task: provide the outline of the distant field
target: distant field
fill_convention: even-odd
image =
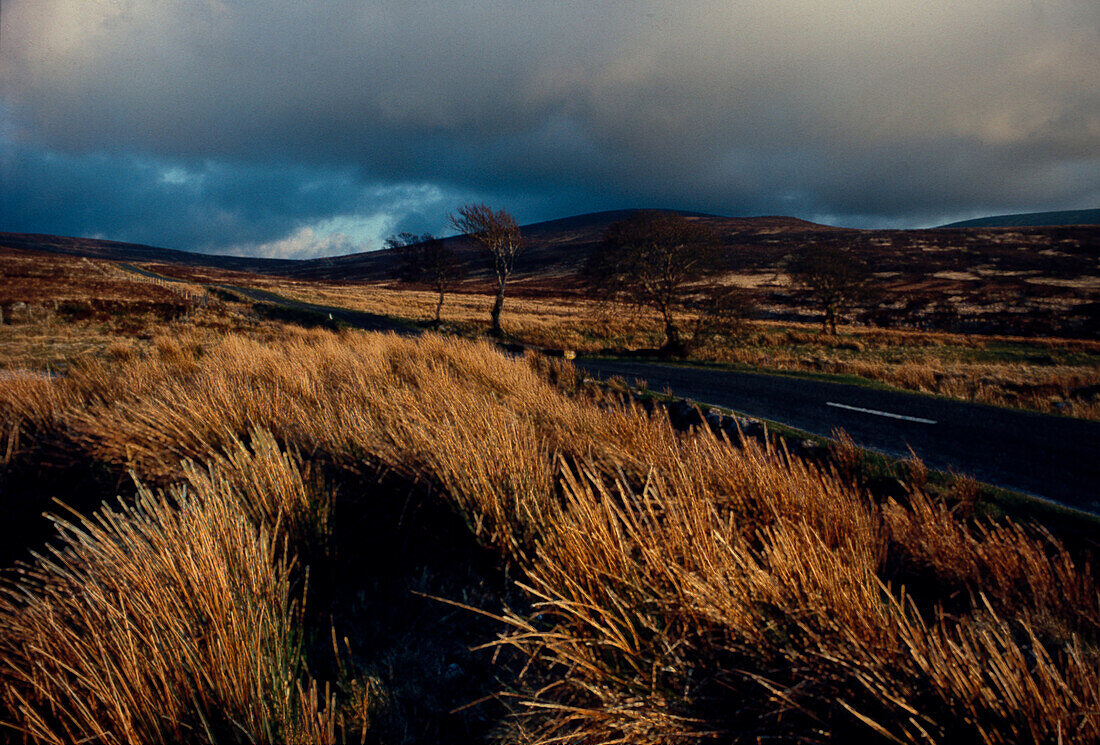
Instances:
[[[754,320],[739,335],[710,342],[693,353],[693,359],[762,369],[853,376],[902,388],[983,403],[1024,408],[1091,419],[1100,419],[1100,341],[968,334],[846,326],[837,337],[822,335],[815,324]],[[576,297],[529,296],[520,282],[506,305],[505,328],[515,339],[534,345],[594,354],[653,347],[660,345],[660,326],[653,317],[628,308]],[[394,283],[340,284],[188,270],[184,276],[209,280],[235,279],[307,302],[351,308],[418,322],[433,316],[435,296],[429,292],[407,289]],[[443,310],[443,320],[455,331],[475,335],[487,331],[491,295],[465,292],[449,296]],[[157,266],[158,271],[173,272],[171,267]]]
[[[151,281],[112,262],[33,251],[0,249],[0,365],[0,369],[66,372],[75,361],[93,359],[123,360],[145,354],[167,339],[189,333],[193,342],[202,337],[204,345],[213,343],[229,330],[268,333],[282,326],[268,322],[247,304],[212,294],[196,283],[168,283]]]
[[[151,346],[155,338],[193,328],[207,330],[211,337],[229,330],[258,329],[271,322],[270,314],[258,315],[249,304],[208,293],[201,283],[235,282],[308,302],[370,312],[417,323],[433,315],[435,295],[393,283],[338,283],[291,279],[208,268],[145,264],[154,271],[187,279],[186,283],[156,284],[110,262],[24,251],[0,251],[0,307],[8,316],[0,327],[1,367],[65,370],[71,358],[90,352],[124,357]],[[752,321],[736,337],[713,340],[693,352],[693,360],[773,370],[842,375],[960,399],[1100,420],[1100,341],[965,334],[848,325],[837,337],[823,336],[811,322]],[[530,291],[523,281],[516,283],[505,309],[505,328],[515,339],[537,346],[572,349],[582,354],[616,353],[659,346],[660,326],[646,313],[573,295],[560,297]],[[443,320],[456,333],[475,336],[486,331],[491,296],[472,291],[450,294],[443,309]]]

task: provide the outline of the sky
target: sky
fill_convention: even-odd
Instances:
[[[0,10],[0,230],[99,237],[197,251],[302,259],[379,248],[387,235],[403,231],[448,234],[447,215],[468,202],[486,202],[526,223],[600,210],[640,207],[682,209],[734,216],[785,214],[850,227],[921,227],[988,214],[1100,207],[1100,4],[1094,0],[436,0],[3,0]]]

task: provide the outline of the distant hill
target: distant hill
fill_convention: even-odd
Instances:
[[[612,224],[640,210],[619,210],[585,214],[522,226],[521,230],[527,245],[517,266],[515,280],[534,279],[555,282],[560,279],[574,277],[589,252],[598,245],[605,231]],[[305,279],[365,280],[372,281],[391,279],[397,255],[396,250],[379,250],[335,257],[302,261],[287,270],[288,274]],[[745,238],[760,239],[772,236],[837,230],[830,227],[790,217],[777,216],[734,218],[699,213],[671,211],[707,225],[717,233],[728,246],[742,243]],[[489,275],[483,258],[469,241],[460,236],[446,239],[466,263],[468,272],[475,277]]]
[[[943,293],[960,281],[988,286],[987,272],[1023,281],[1055,281],[1091,297],[1096,293],[1091,279],[1100,276],[1100,226],[963,226],[915,230],[861,230],[831,227],[785,216],[734,217],[684,212],[678,213],[711,227],[725,246],[728,271],[758,278],[777,275],[786,257],[798,247],[835,246],[849,247],[888,282],[921,280],[929,293]],[[395,250],[377,250],[333,257],[303,260],[217,256],[102,240],[0,232],[0,247],[21,248],[118,261],[261,273],[310,281],[383,282],[395,279],[399,253]],[[631,215],[636,209],[585,214],[522,226],[522,233],[527,243],[512,279],[516,291],[537,294],[566,292],[580,288],[579,272],[590,252],[598,249],[606,227]],[[470,240],[460,236],[446,238],[467,268],[467,287],[484,289],[491,281],[491,268]],[[1100,210],[1093,210],[1066,214],[1100,218]]]
[[[1094,335],[1096,310],[1100,303],[1100,225],[998,226],[965,226],[912,230],[863,230],[831,227],[783,216],[735,218],[693,213],[680,213],[711,228],[723,243],[724,282],[749,291],[765,317],[786,320],[813,320],[803,302],[790,292],[782,267],[795,249],[841,247],[851,250],[875,272],[875,287],[887,300],[870,312],[883,323],[990,333]],[[310,260],[281,260],[209,255],[107,241],[42,235],[0,233],[0,250],[33,250],[144,264],[156,272],[202,282],[231,282],[248,285],[260,279],[245,272],[304,282],[394,283],[400,254],[392,249]],[[598,251],[606,227],[634,212],[628,210],[587,214],[523,226],[526,243],[508,287],[510,296],[563,297],[581,295],[587,290],[580,271],[591,251]],[[459,291],[481,293],[493,290],[492,272],[483,254],[465,237],[446,238],[468,271]],[[1097,221],[1099,210],[1068,214]],[[970,314],[963,324],[962,309]]]
[[[956,222],[941,226],[945,228],[989,227],[1030,227],[1084,225],[1100,225],[1100,209],[1090,209],[1088,210],[1058,211],[991,216]]]
[[[276,259],[213,255],[104,240],[39,234],[0,233],[0,246],[125,262],[146,262],[280,275],[315,280],[379,281],[393,279],[398,253],[394,250],[377,250],[339,256],[306,260]],[[597,245],[608,226],[639,210],[619,210],[585,214],[526,225],[521,228],[527,244],[516,278],[556,278],[575,274],[588,251]],[[778,216],[735,218],[689,212],[677,213],[707,224],[730,245],[740,243],[743,239],[820,231],[832,231],[836,229],[794,218]],[[471,276],[488,275],[482,257],[464,237],[446,238],[463,259]]]
[[[38,234],[29,234],[0,232],[0,248],[13,248],[40,251],[105,260],[129,262],[148,262],[212,267],[221,269],[267,273],[279,273],[298,263],[293,260],[287,260],[205,254],[108,240]]]

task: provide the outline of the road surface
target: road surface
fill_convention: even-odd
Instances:
[[[393,331],[399,333],[413,333],[417,330],[410,325],[386,316],[334,306],[318,305],[297,300],[264,290],[244,286],[225,284],[204,284],[208,288],[215,288],[231,292],[255,301],[269,303],[287,308],[328,315],[333,319],[347,324],[355,328],[371,331]],[[169,282],[188,282],[192,284],[202,284],[159,274],[124,262],[117,262],[120,267],[148,278]]]
[[[392,331],[406,334],[415,332],[415,328],[409,325],[385,316],[333,306],[319,305],[296,300],[264,290],[234,285],[213,285],[221,289],[233,292],[256,301],[269,303],[293,309],[308,311],[321,314],[327,314],[332,318],[359,329],[371,331]]]
[[[1100,513],[1100,423],[911,394],[794,377],[626,361],[578,360],[579,367],[605,378],[617,374],[632,383],[637,378],[645,379],[652,391],[671,390],[674,395],[781,423],[818,435],[829,436],[835,428],[843,428],[858,445],[896,456],[906,456],[908,445],[929,467],[972,475],[984,482],[1042,497],[1094,513]]]

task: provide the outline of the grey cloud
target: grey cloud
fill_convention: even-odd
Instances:
[[[188,250],[241,253],[244,248],[256,253],[302,257],[381,247],[379,232],[409,210],[434,208],[438,212],[464,196],[421,185],[383,185],[361,181],[351,169],[333,170],[282,163],[254,164],[213,161],[163,160],[120,154],[73,155],[7,144],[0,165],[6,183],[0,203],[0,230],[94,236]]]
[[[1100,205],[1100,86],[1100,6],[1091,0],[1006,0],[996,3],[784,0],[766,4],[703,0],[686,4],[666,0],[542,3],[401,1],[310,3],[251,0],[5,0],[0,77],[9,135],[25,147],[80,155],[91,153],[209,164],[201,202],[241,212],[240,225],[268,222],[271,234],[226,238],[259,243],[288,237],[312,219],[355,211],[358,192],[368,184],[435,184],[444,192],[510,199],[532,218],[554,217],[552,210],[593,209],[648,204],[723,212],[853,216],[883,225],[975,211]],[[311,202],[272,174],[290,163],[293,182],[304,168],[327,174],[332,187]],[[270,199],[248,199],[242,192],[267,190]]]

